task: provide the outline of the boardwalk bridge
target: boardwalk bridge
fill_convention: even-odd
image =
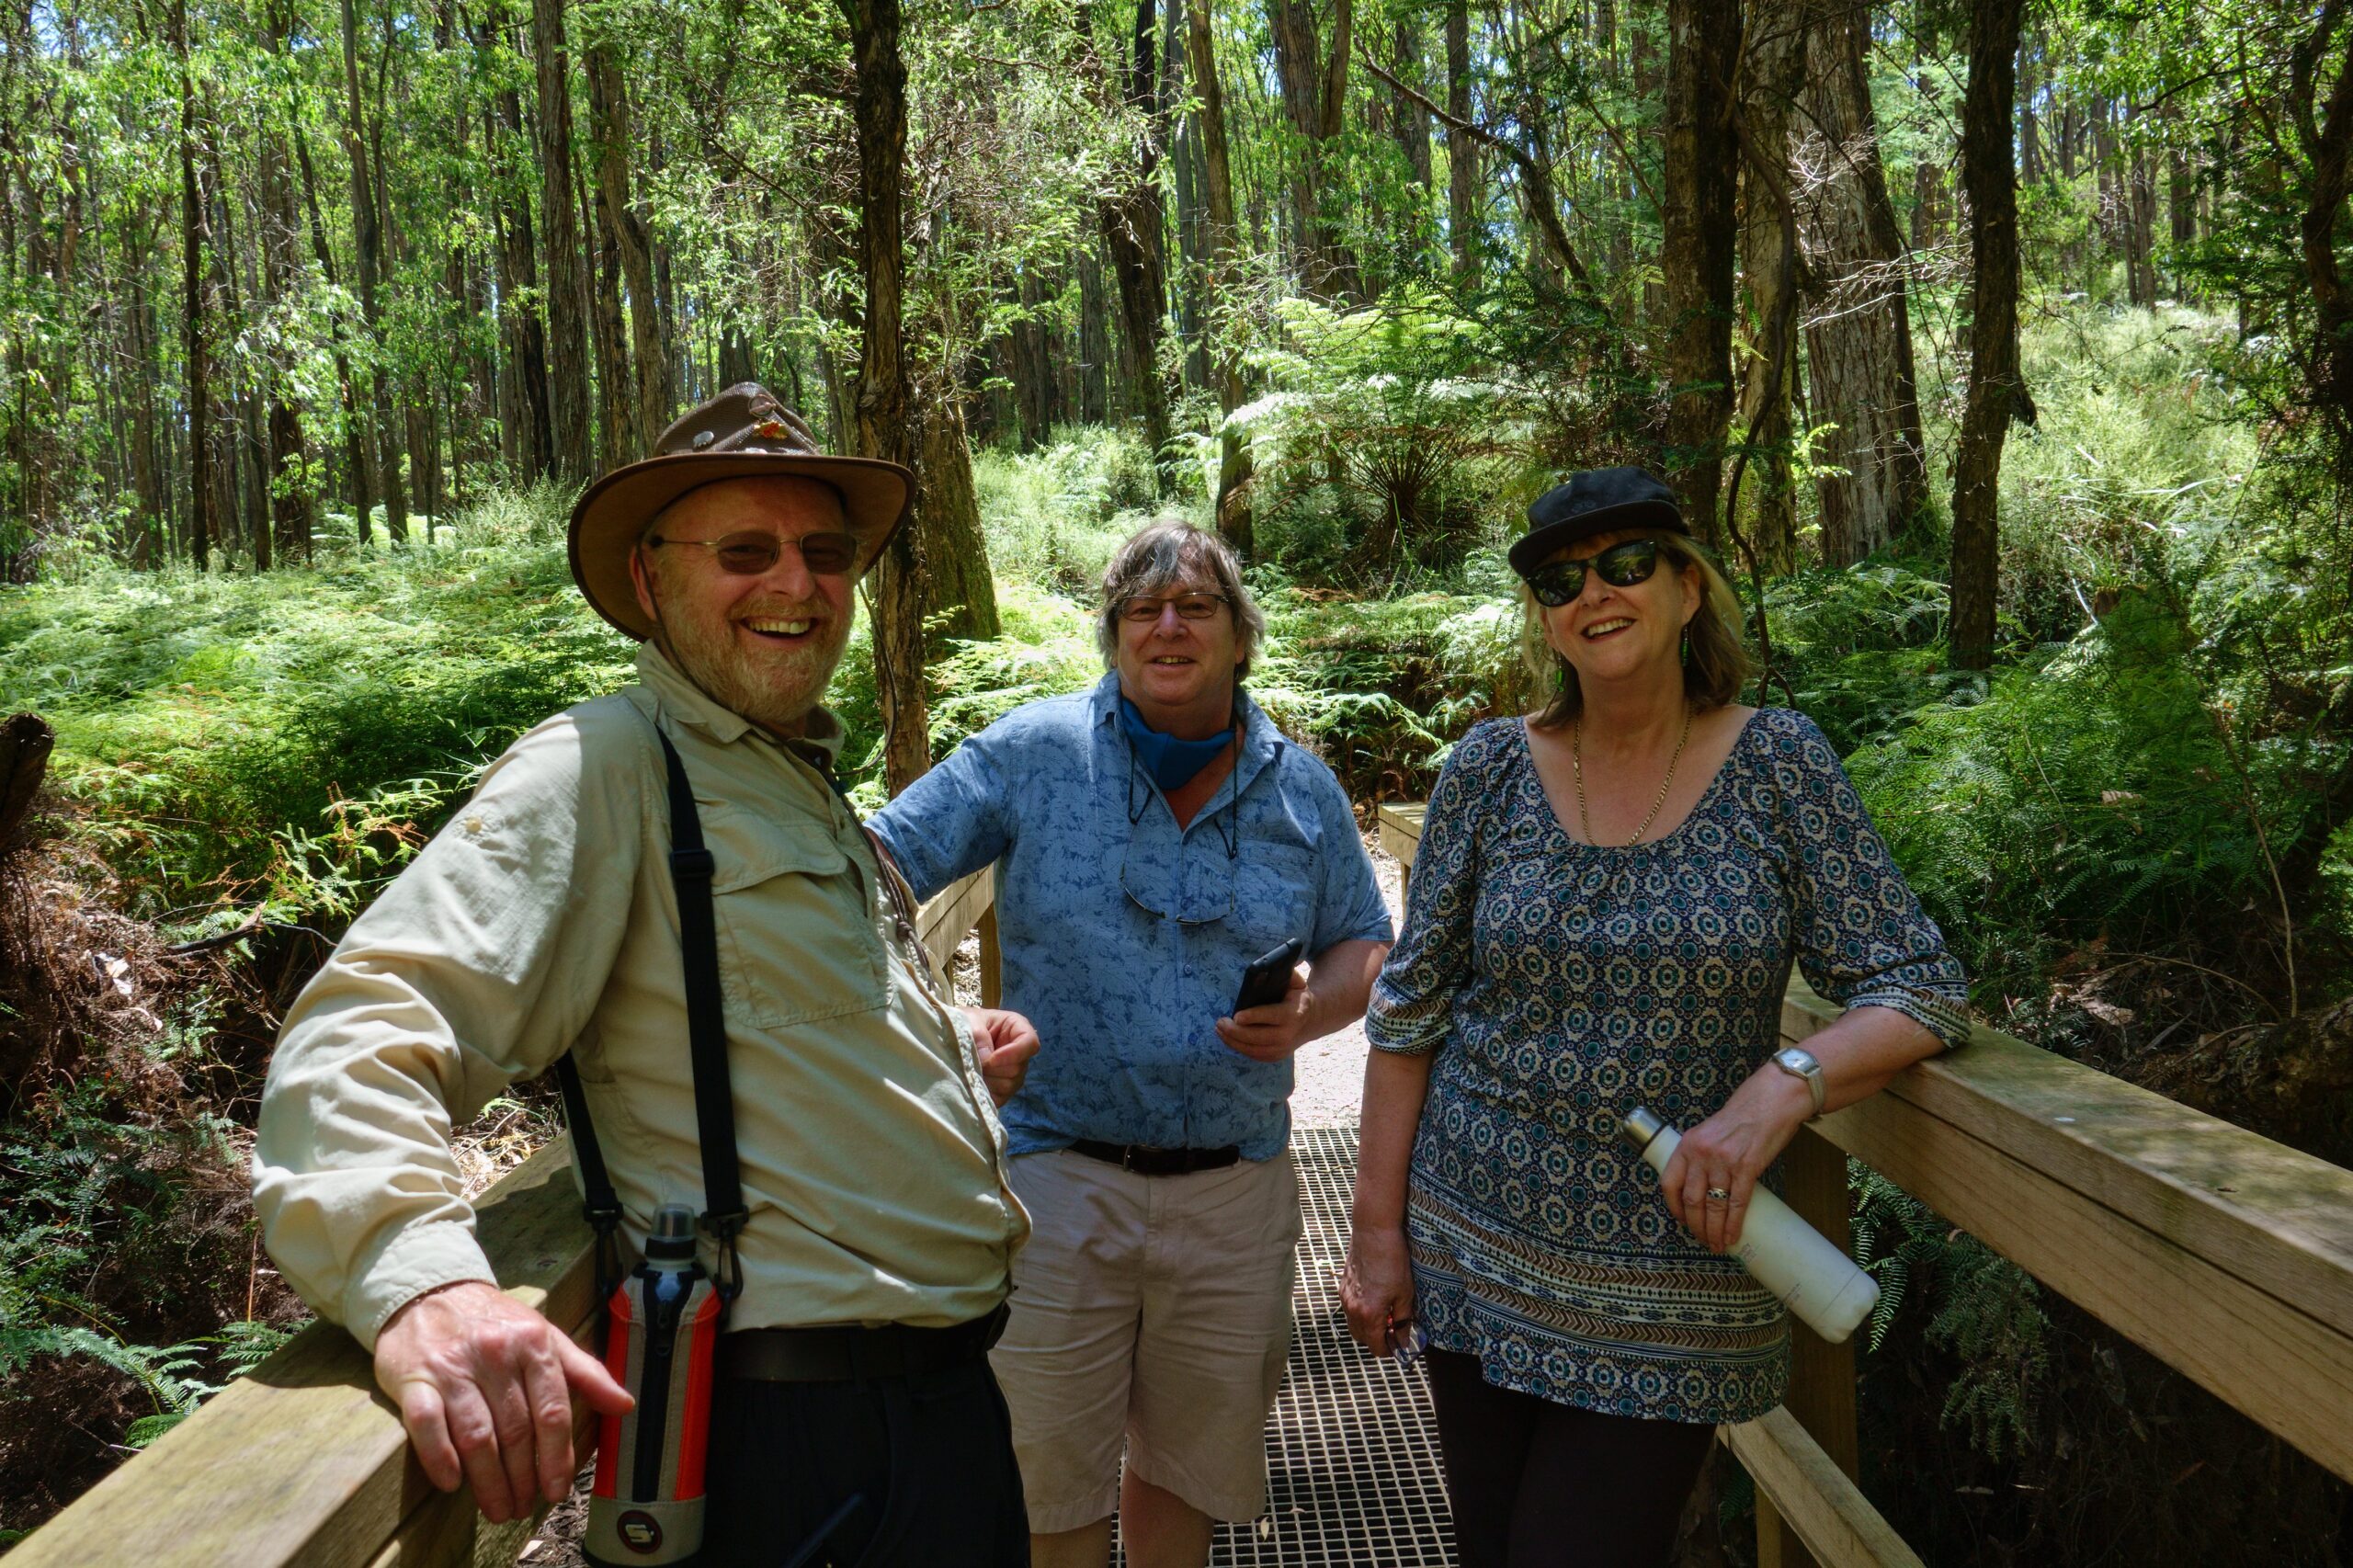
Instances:
[[[1909,1068],[1889,1089],[1804,1130],[1785,1157],[1789,1201],[1822,1232],[1847,1241],[1847,1158],[1859,1160],[2338,1476],[2353,1482],[2353,1174],[1999,1032],[1980,1028],[1967,1050]],[[411,1460],[396,1412],[375,1392],[368,1359],[339,1328],[316,1324],[12,1550],[7,1568],[234,1564],[238,1568],[425,1568],[513,1563],[531,1525],[486,1526],[466,1495],[436,1493]],[[1352,1350],[1339,1320],[1331,1271],[1344,1247],[1353,1138],[1326,1129],[1301,1138],[1305,1226],[1291,1376],[1268,1433],[1272,1509],[1256,1528],[1221,1532],[1220,1563],[1419,1568],[1452,1561],[1437,1460],[1416,1377]],[[1785,1406],[1719,1434],[1756,1483],[1760,1564],[1894,1568],[1921,1562],[1857,1487],[1856,1354],[1797,1328],[1794,1373]],[[585,1341],[594,1328],[591,1246],[569,1174],[569,1147],[560,1139],[495,1184],[480,1204],[480,1237],[507,1289]],[[941,963],[978,926],[984,998],[997,983],[991,875],[983,870],[924,906],[921,935]],[[1802,1042],[1836,1011],[1793,981],[1782,1012],[1782,1038]],[[1422,808],[1390,804],[1380,811],[1381,841],[1411,872]]]

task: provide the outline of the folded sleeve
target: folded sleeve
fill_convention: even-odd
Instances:
[[[255,1199],[266,1244],[288,1281],[324,1316],[342,1324],[369,1350],[385,1320],[417,1294],[465,1279],[493,1280],[450,1145],[451,1131],[508,1084],[543,1070],[581,1034],[603,990],[626,929],[630,899],[610,896],[637,877],[649,746],[634,711],[585,722],[579,709],[541,724],[490,767],[474,796],[364,914],[289,1011],[267,1076],[253,1159]]]
[[[949,756],[915,780],[867,823],[883,843],[919,900],[929,900],[956,881],[998,860],[1012,844],[1014,823],[993,727],[965,740]]]
[[[1482,727],[1457,745],[1427,802],[1423,830],[1410,873],[1404,930],[1373,986],[1367,1019],[1368,1040],[1374,1049],[1405,1054],[1426,1054],[1440,1049],[1450,1029],[1456,996],[1473,977],[1472,927],[1480,871],[1479,819],[1494,748],[1490,732]]]
[[[1795,908],[1798,967],[1809,984],[1825,999],[1846,1007],[1881,1006],[1903,1012],[1950,1048],[1965,1041],[1969,1034],[1966,974],[1897,867],[1827,739],[1811,721],[1791,713],[1775,760],[1787,868]]]

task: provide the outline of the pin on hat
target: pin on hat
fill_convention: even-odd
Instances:
[[[835,456],[821,451],[806,424],[757,382],[742,382],[696,406],[666,428],[655,441],[654,455],[608,472],[583,494],[574,510],[568,533],[572,573],[583,594],[606,620],[642,642],[654,629],[637,603],[628,563],[647,524],[673,501],[703,485],[732,479],[776,475],[808,478],[829,486],[841,499],[847,528],[861,543],[857,572],[868,570],[912,511],[915,476],[904,466],[882,460]]]

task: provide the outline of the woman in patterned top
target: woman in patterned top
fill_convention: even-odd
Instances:
[[[1403,935],[1374,988],[1346,1303],[1356,1337],[1375,1351],[1397,1346],[1414,1324],[1427,1335],[1433,1393],[1463,1568],[1661,1562],[1716,1424],[1754,1418],[1781,1400],[1790,1356],[1784,1310],[1729,1256],[1755,1187],[1806,1119],[1873,1094],[1904,1068],[1965,1037],[1963,975],[1893,865],[1827,741],[1802,714],[1735,704],[1745,668],[1737,600],[1697,549],[1667,487],[1636,469],[1585,472],[1537,501],[1510,562],[1524,579],[1529,664],[1560,682],[1543,712],[1480,724],[1457,745],[1430,800]],[[1801,1052],[1775,1057],[1782,995],[1793,960],[1817,992],[1849,1010]],[[1660,1181],[1619,1136],[1620,1116],[1639,1103],[1688,1131]]]

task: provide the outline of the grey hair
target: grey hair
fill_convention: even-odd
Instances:
[[[1266,619],[1243,582],[1239,560],[1223,539],[1178,517],[1166,517],[1149,523],[1124,541],[1105,570],[1097,638],[1107,669],[1116,667],[1120,607],[1130,597],[1156,596],[1204,568],[1225,597],[1234,618],[1237,643],[1236,679],[1245,676],[1267,628]]]

